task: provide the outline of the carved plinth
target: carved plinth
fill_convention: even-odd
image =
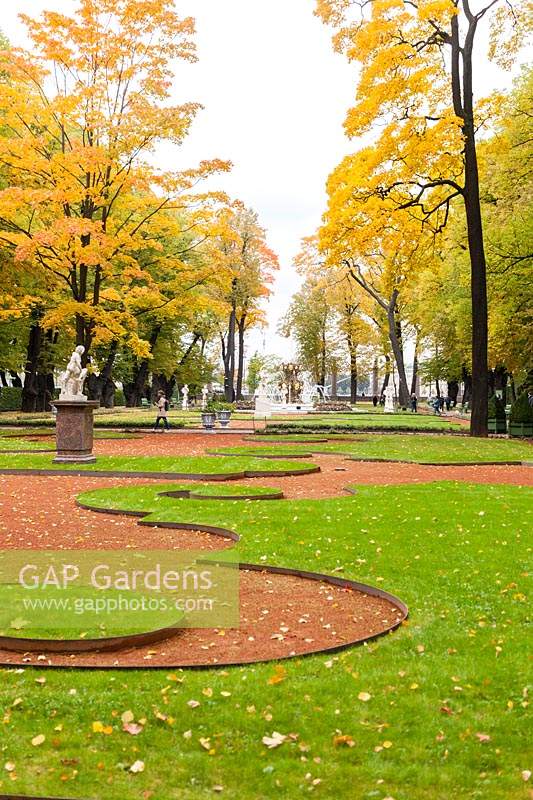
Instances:
[[[96,457],[92,454],[93,442],[93,410],[99,406],[98,401],[58,400],[53,403],[57,409],[56,428],[56,444],[57,454],[53,462],[60,463],[95,463]]]

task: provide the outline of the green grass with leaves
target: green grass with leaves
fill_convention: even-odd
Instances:
[[[0,792],[111,800],[196,800],[219,797],[265,800],[313,795],[325,798],[420,800],[523,799],[527,788],[520,774],[531,766],[526,754],[529,743],[525,578],[530,552],[532,490],[518,487],[441,483],[395,487],[359,486],[356,495],[339,499],[260,502],[156,499],[169,484],[84,492],[83,502],[152,511],[153,519],[218,524],[241,533],[241,559],[336,573],[390,590],[410,605],[410,623],[386,638],[333,656],[315,656],[284,662],[280,673],[274,663],[219,670],[86,672],[15,669],[3,671],[0,694],[3,712],[2,761],[10,766],[0,772]],[[136,737],[122,731],[121,715],[128,711],[143,724]],[[295,736],[271,751],[261,739],[274,731]],[[137,761],[143,761],[143,772],[130,771]]]
[[[50,441],[45,438],[41,441],[37,441],[8,437],[0,437],[0,453],[4,451],[29,451],[34,450],[39,451],[48,450],[52,451],[55,450],[55,442]]]
[[[312,463],[277,460],[267,462],[263,459],[246,456],[234,458],[216,458],[208,456],[98,456],[97,461],[89,464],[71,463],[53,463],[54,455],[25,453],[21,454],[0,453],[0,471],[9,469],[28,470],[54,470],[83,472],[108,471],[135,473],[171,473],[187,475],[229,475],[236,473],[258,472],[263,474],[267,471],[282,472],[298,470],[314,471],[315,467]]]
[[[399,434],[381,435],[359,435],[355,441],[344,441],[340,439],[326,442],[312,443],[303,438],[301,447],[298,443],[267,445],[268,437],[261,439],[266,444],[256,447],[243,445],[238,447],[218,448],[212,451],[219,454],[276,456],[280,458],[287,456],[298,454],[308,457],[316,453],[336,453],[359,459],[374,459],[410,461],[420,463],[447,463],[525,461],[533,461],[533,446],[528,442],[504,439],[484,439],[467,437]],[[294,434],[288,438],[295,439]]]

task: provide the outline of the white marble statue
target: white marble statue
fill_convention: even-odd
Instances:
[[[82,363],[81,359],[85,350],[84,346],[80,345],[76,347],[71,356],[65,371],[60,377],[60,400],[68,400],[87,401],[87,396],[83,394],[83,386],[87,373],[87,369],[82,367]]]
[[[395,413],[394,400],[395,394],[394,387],[389,383],[386,388],[384,393],[385,399],[384,413]]]
[[[266,375],[262,370],[259,375],[259,385],[255,394],[255,416],[258,418],[266,418],[271,416],[272,412],[272,404],[268,394],[268,389],[266,381]]]
[[[208,401],[207,400],[209,392],[208,387],[207,385],[204,385],[202,389],[202,410],[205,410]]]
[[[188,399],[189,392],[189,388],[187,384],[186,383],[183,387],[182,392],[182,410],[184,411],[188,411],[189,406]]]

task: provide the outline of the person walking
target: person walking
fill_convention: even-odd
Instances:
[[[430,396],[428,399],[428,406],[429,406],[433,407],[434,411],[434,415],[440,415],[440,401],[438,396],[432,397],[434,396]]]
[[[157,397],[157,416],[154,431],[159,429],[159,424],[162,420],[164,427],[165,431],[169,430],[168,413],[169,407],[169,403],[163,391],[159,389]]]
[[[410,400],[410,404],[411,412],[413,413],[417,413],[417,397],[415,393],[412,393],[411,396]]]

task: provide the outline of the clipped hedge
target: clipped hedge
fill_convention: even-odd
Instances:
[[[0,411],[20,411],[22,400],[22,388],[18,387],[2,387],[0,390]]]
[[[292,434],[355,434],[369,432],[375,432],[379,433],[388,432],[400,433],[405,432],[430,433],[443,433],[451,431],[462,432],[458,426],[453,424],[437,428],[426,428],[408,424],[392,425],[383,424],[379,425],[374,425],[370,422],[357,425],[317,421],[303,425],[278,423],[269,424],[263,429],[257,429],[257,434],[270,436]]]
[[[533,408],[529,403],[528,392],[523,392],[512,405],[510,415],[510,422],[514,424],[533,424]]]
[[[506,421],[505,409],[505,405],[502,399],[495,395],[493,395],[489,398],[488,405],[488,420],[493,419]]]

